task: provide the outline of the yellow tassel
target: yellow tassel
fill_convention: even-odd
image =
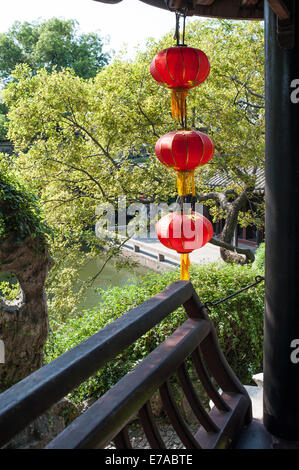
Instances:
[[[178,195],[180,196],[184,196],[190,194],[194,195],[195,197],[195,187],[194,170],[185,170],[183,171],[177,171],[177,185]]]
[[[190,264],[189,253],[181,253],[181,280],[189,280],[189,268]]]
[[[181,123],[183,119],[186,115],[186,98],[188,94],[188,88],[182,87],[178,87],[180,88],[176,88],[172,89],[171,100],[171,107],[172,115],[173,119],[174,119]]]

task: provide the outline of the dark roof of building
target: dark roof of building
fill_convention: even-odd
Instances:
[[[264,0],[139,0],[145,3],[160,8],[173,10],[186,8],[189,10],[187,15],[192,15],[206,17],[246,20],[263,20],[264,16]],[[267,0],[271,7],[279,17],[280,19],[284,19],[288,18],[288,12],[282,0]],[[123,0],[95,0],[103,3],[116,4]]]
[[[1,153],[5,153],[10,155],[13,154],[14,150],[13,144],[8,140],[1,140],[0,138],[0,151]]]
[[[207,179],[206,182],[207,186],[211,187],[212,188],[221,187],[219,188],[224,188],[234,183],[233,178],[223,173],[218,172],[220,173],[218,173],[212,177]],[[259,167],[256,173],[256,178],[254,191],[259,192],[264,192],[265,186],[265,178],[264,169]],[[250,176],[250,171],[249,174]]]

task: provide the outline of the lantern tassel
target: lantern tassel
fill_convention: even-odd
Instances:
[[[181,196],[185,196],[189,194],[192,194],[192,196],[195,196],[195,185],[194,170],[185,170],[181,171],[177,171],[177,185],[178,195]]]
[[[181,253],[181,280],[189,280],[189,268],[190,264],[189,253]]]
[[[184,87],[177,87],[179,88],[174,88],[172,89],[171,100],[171,104],[172,118],[181,123],[186,116],[186,98],[188,94],[188,88]]]

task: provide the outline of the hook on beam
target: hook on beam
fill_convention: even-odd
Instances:
[[[283,0],[267,0],[270,6],[277,16],[279,20],[288,20],[290,17],[290,13]]]

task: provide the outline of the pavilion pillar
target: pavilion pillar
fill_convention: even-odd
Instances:
[[[282,49],[277,42],[276,27],[276,17],[265,0],[265,56],[266,130],[266,269],[264,343],[264,425],[271,434],[286,440],[299,440],[299,267],[299,4],[292,13],[296,26],[295,33],[295,43],[293,49]],[[286,0],[285,4],[292,8],[295,3]],[[298,355],[294,347],[296,338],[298,340],[297,347]]]

